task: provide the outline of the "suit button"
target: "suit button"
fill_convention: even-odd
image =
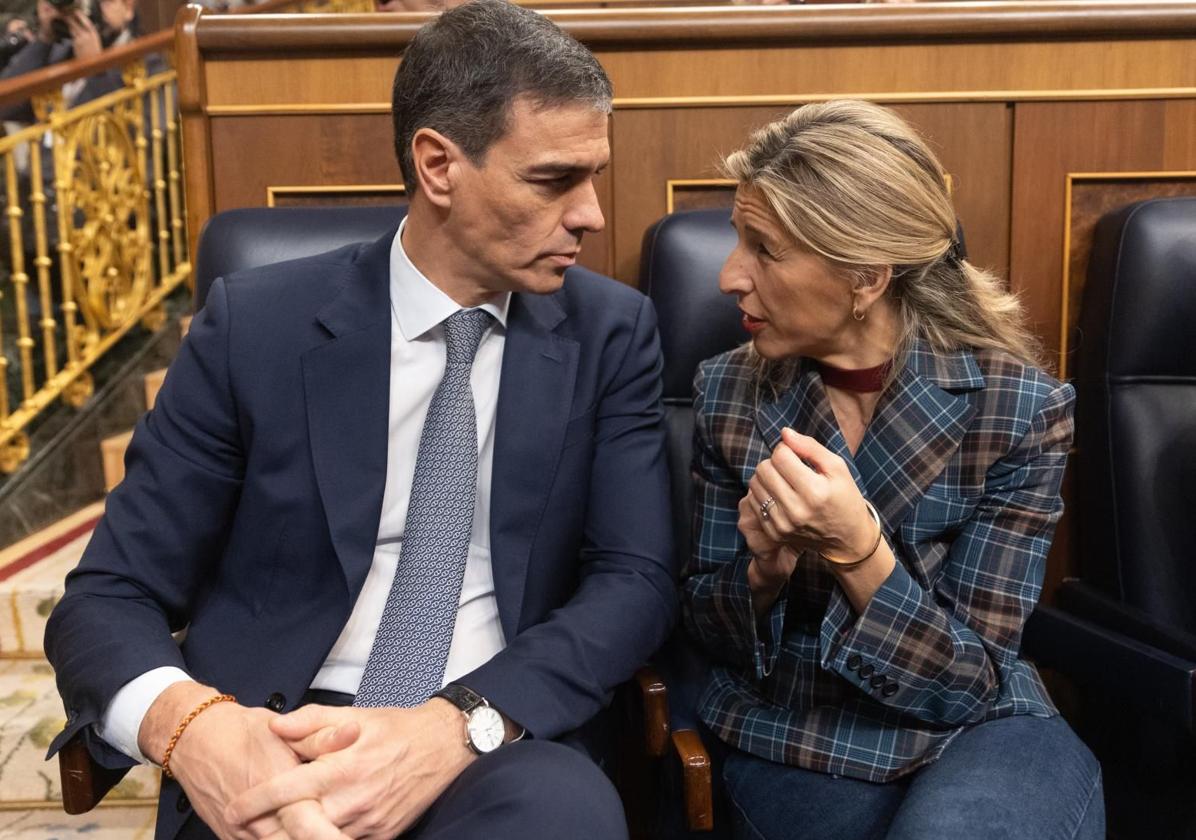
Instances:
[[[871,687],[875,689],[880,689],[886,682],[886,678],[881,674],[876,674],[871,678],[870,683]]]
[[[188,798],[185,792],[180,791],[176,804],[176,810],[181,813],[188,811],[191,806]]]
[[[278,692],[273,692],[267,699],[265,705],[267,709],[276,712],[282,712],[286,705],[286,699],[284,695]]]
[[[872,676],[875,670],[874,666],[871,664],[864,664],[859,670],[859,676],[863,679],[867,679]]]
[[[893,682],[889,682],[881,692],[883,697],[890,697],[896,693],[899,687],[897,683]]]
[[[852,670],[858,670],[862,662],[862,656],[858,653],[852,653],[847,660],[847,667]]]

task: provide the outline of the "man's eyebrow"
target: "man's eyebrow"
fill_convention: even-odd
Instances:
[[[551,161],[534,164],[526,170],[526,174],[539,176],[548,175],[558,176],[576,174],[588,174],[594,172],[600,172],[606,168],[606,163],[595,169],[585,165]]]

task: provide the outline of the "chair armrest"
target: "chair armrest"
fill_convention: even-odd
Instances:
[[[64,745],[58,754],[61,781],[63,809],[67,814],[76,815],[85,813],[97,806],[102,799],[124,776],[125,770],[111,770],[101,766],[93,760],[83,738],[75,737]]]
[[[664,757],[670,732],[667,687],[662,677],[650,666],[644,666],[637,671],[635,677],[639,690],[642,704],[645,753],[654,758]]]
[[[696,730],[686,728],[673,730],[670,721],[669,691],[665,679],[654,666],[643,666],[636,672],[635,679],[643,711],[644,751],[653,758],[663,758],[671,745],[680,763],[686,825],[689,831],[713,831],[713,786],[711,758]]]
[[[711,759],[697,732],[693,730],[679,730],[672,733],[672,742],[681,764],[684,791],[686,820],[690,831],[713,831],[713,800]]]
[[[1180,657],[1058,608],[1040,605],[1027,622],[1023,638],[1023,652],[1037,663],[1056,670],[1083,685],[1097,686],[1102,696],[1115,697],[1181,724],[1190,732],[1196,733],[1196,660]]]
[[[1057,599],[1058,606],[1070,613],[1141,642],[1181,658],[1196,661],[1196,635],[1161,623],[1146,611],[1117,600],[1076,578],[1069,578],[1064,580],[1058,592]]]

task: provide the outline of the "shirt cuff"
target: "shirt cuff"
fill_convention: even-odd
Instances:
[[[120,688],[110,702],[100,723],[95,724],[96,734],[108,744],[141,764],[152,764],[138,748],[138,735],[143,720],[150,707],[165,689],[174,683],[193,680],[186,672],[174,666],[163,666],[151,670],[133,679]]]

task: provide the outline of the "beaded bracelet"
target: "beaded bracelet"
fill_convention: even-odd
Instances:
[[[208,708],[220,702],[236,702],[236,698],[230,694],[220,694],[209,698],[200,704],[181,720],[177,726],[165,749],[162,764],[163,773],[168,778],[175,778],[169,767],[170,758],[181,736],[192,721]]]
[[[829,556],[819,551],[818,556],[827,563],[840,569],[849,569],[860,565],[868,560],[876,553],[883,537],[883,529],[879,515],[875,508],[869,501],[865,500],[866,507],[876,525],[877,531],[876,538],[870,550],[863,556],[857,560],[851,561],[844,561]]]

